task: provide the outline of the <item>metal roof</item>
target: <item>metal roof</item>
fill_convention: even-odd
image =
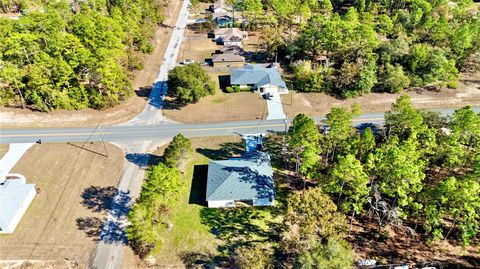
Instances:
[[[206,199],[207,201],[224,200],[249,200],[261,198],[269,198],[274,196],[274,191],[273,170],[271,166],[269,154],[257,151],[253,153],[245,154],[243,158],[224,160],[210,160],[208,167],[208,173]]]
[[[34,184],[26,184],[25,179],[8,179],[2,184],[0,184],[0,227],[2,230],[0,233],[5,233],[3,232],[11,233],[17,224],[23,214],[24,214],[30,203],[32,198],[36,193]]]
[[[242,68],[231,69],[231,84],[235,85],[239,85],[256,84],[260,87],[260,86],[269,84],[277,86],[282,88],[286,88],[286,84],[281,77],[279,70],[276,68],[267,68],[261,65],[255,64],[247,64]]]

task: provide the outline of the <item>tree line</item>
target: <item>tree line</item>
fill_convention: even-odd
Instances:
[[[111,1],[85,0],[87,1],[49,1],[35,2],[37,9],[28,11],[17,20],[0,18],[0,104],[4,105],[29,107],[36,110],[47,111],[58,109],[80,109],[89,108],[100,109],[113,106],[127,99],[133,92],[129,78],[132,70],[143,68],[141,54],[153,52],[151,40],[156,28],[163,20],[161,2],[151,0]]]
[[[293,74],[293,85],[296,90],[308,92],[324,92],[346,98],[368,93],[373,91],[395,93],[409,87],[443,87],[456,88],[462,71],[474,72],[480,70],[480,40],[476,37],[480,36],[480,20],[474,16],[475,12],[471,0],[421,0],[401,1],[383,0],[379,1],[363,0],[346,1],[342,0],[271,0],[267,1],[253,0],[251,4],[245,7],[244,1],[232,0],[236,9],[246,13],[245,17],[250,20],[249,27],[260,30],[266,51],[272,59],[278,55]]]

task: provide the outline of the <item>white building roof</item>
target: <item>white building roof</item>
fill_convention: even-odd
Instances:
[[[6,176],[24,154],[34,143],[13,143],[9,145],[9,149],[8,151],[3,157],[0,161],[0,183],[4,182]]]
[[[0,184],[0,234],[5,233],[13,233],[13,232],[28,208],[36,193],[34,184],[26,184],[25,179],[21,178],[22,179],[8,179],[2,184]]]

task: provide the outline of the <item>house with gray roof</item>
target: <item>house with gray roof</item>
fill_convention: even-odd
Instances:
[[[242,47],[242,41],[247,39],[248,37],[248,32],[239,30],[238,28],[220,28],[214,30],[214,39],[217,43],[222,44],[225,46],[237,46]]]
[[[237,85],[242,88],[249,88],[257,91],[263,94],[267,93],[276,94],[287,94],[288,90],[286,84],[282,78],[278,68],[274,67],[267,67],[263,65],[259,64],[246,64],[241,68],[231,68],[231,74],[230,81],[233,86]]]
[[[264,134],[258,135],[246,135],[244,138],[246,142],[246,151],[241,158],[233,158],[226,160],[210,160],[208,166],[208,172],[206,196],[207,203],[209,208],[230,207],[243,206],[247,205],[254,206],[270,206],[274,205],[275,195],[275,187],[273,177],[273,171],[269,154],[261,151],[261,145]]]
[[[239,55],[235,54],[213,54],[212,57],[212,62],[214,67],[238,67],[243,66],[245,62],[245,58]]]

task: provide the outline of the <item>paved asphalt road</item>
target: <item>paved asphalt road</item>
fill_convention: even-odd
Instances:
[[[48,128],[26,129],[11,129],[1,130],[0,137],[0,143],[23,143],[34,142],[40,139],[44,142],[65,142],[98,141],[102,139],[112,142],[117,142],[124,144],[139,142],[149,140],[159,140],[172,137],[178,133],[182,133],[188,137],[195,137],[240,134],[270,131],[283,131],[285,128],[284,120],[254,120],[252,121],[246,121],[215,123],[202,123],[196,124],[174,123],[164,123],[148,125],[125,125],[103,126],[95,130],[95,128]],[[354,120],[355,125],[359,126],[382,125],[384,118],[384,113],[367,113]],[[455,109],[446,108],[433,110],[446,115],[453,113]],[[474,110],[480,113],[480,108],[475,106]],[[322,119],[316,116],[315,120],[319,121]]]

